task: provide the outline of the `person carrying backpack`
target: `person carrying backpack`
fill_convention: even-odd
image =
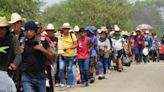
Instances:
[[[88,86],[89,84],[89,65],[90,51],[93,46],[91,45],[93,45],[91,39],[87,37],[86,32],[84,28],[81,28],[79,32],[79,36],[77,50],[77,55],[79,67],[80,69],[81,83],[82,84],[85,86]]]
[[[75,51],[76,46],[77,48],[77,39],[75,35],[74,34],[70,34],[69,29],[70,31],[71,27],[69,23],[64,23],[62,27],[62,36],[61,38],[64,52],[65,53],[61,55],[62,57],[59,62],[60,74],[60,82],[61,82],[60,86],[63,87],[69,88],[74,87],[74,81],[73,77],[74,78],[73,74],[72,67],[74,63]],[[65,76],[65,69],[66,68],[67,77],[67,81],[66,83]]]
[[[22,61],[20,67],[21,73],[22,71],[21,81],[23,85],[23,91],[26,92],[33,92],[34,90],[38,92],[46,92],[46,80],[45,75],[46,65],[47,59],[51,59],[53,55],[50,49],[50,47],[47,40],[45,38],[41,38],[40,40],[37,39],[37,35],[38,27],[34,21],[28,21],[25,25],[26,37],[22,43],[22,49],[21,47],[22,53]]]
[[[112,40],[113,49],[114,51],[114,55],[116,63],[116,67],[119,72],[122,72],[123,68],[122,60],[121,59],[123,51],[123,39],[121,35],[120,34],[120,27],[119,29],[118,25],[114,25],[114,27],[115,33],[113,35],[111,40]]]
[[[99,35],[98,42],[98,67],[99,77],[97,78],[102,79],[104,79],[106,74],[108,62],[110,61],[108,61],[111,53],[111,47],[110,42],[107,36],[108,31],[106,27],[102,27],[102,28],[98,30]]]
[[[93,26],[88,26],[84,29],[87,31],[87,35],[91,40],[93,42],[94,46],[91,50],[90,55],[90,65],[89,63],[90,67],[89,65],[90,70],[89,77],[90,83],[94,83],[95,81],[95,75],[97,67],[97,45],[98,43],[97,38],[95,34],[95,32],[96,28]]]
[[[8,72],[11,71],[15,71],[17,68],[21,60],[20,45],[18,40],[16,36],[11,35],[10,32],[8,22],[6,18],[7,17],[0,17],[0,92],[17,92],[15,85],[12,79],[9,77]]]

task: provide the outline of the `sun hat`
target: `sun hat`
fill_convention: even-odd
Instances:
[[[46,30],[55,30],[54,25],[53,27],[53,23],[52,25],[51,23],[47,25]]]
[[[12,24],[18,21],[22,21],[22,17],[17,13],[12,13],[11,17],[11,21],[8,22]]]
[[[0,17],[0,27],[4,27],[8,26],[8,22],[6,18],[7,17]]]
[[[145,33],[148,34],[149,34],[149,30],[146,30]]]
[[[80,29],[78,25],[74,26],[74,30],[73,28],[74,32],[79,32]]]
[[[120,29],[118,25],[114,25],[114,31],[118,31],[119,33]]]
[[[62,25],[62,29],[71,29],[72,28],[69,23],[65,23]]]
[[[87,26],[85,29],[85,30],[91,32],[89,33],[95,34],[94,30],[92,26]]]
[[[108,34],[110,34],[111,37],[115,32],[116,31],[112,31]]]
[[[34,22],[36,21],[28,21],[25,25],[25,30],[27,31],[28,30],[32,30],[37,31],[38,29],[38,27],[36,23]]]
[[[108,32],[108,28],[107,30],[106,26],[102,26],[100,30],[99,28],[97,31],[99,34],[103,32],[107,33]]]
[[[75,31],[72,29],[69,30],[70,34],[71,33]]]

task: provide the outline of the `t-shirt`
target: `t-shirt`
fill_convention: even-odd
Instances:
[[[39,42],[35,40],[36,41],[25,40],[24,47],[24,52],[22,54],[22,61],[20,66],[20,70],[21,69],[23,73],[27,74],[32,77],[35,78],[44,78],[45,76],[45,72],[46,58],[41,51],[33,49],[35,48],[33,47],[39,44],[40,44],[46,49],[50,47],[47,41],[48,40],[45,40],[41,39],[41,42]]]
[[[99,49],[106,51],[106,50],[110,50],[111,48],[110,42],[109,39],[106,39],[106,40],[102,42],[99,40],[98,41],[98,45]]]
[[[136,35],[134,38],[134,47],[137,48],[144,48],[144,43],[145,37],[142,35]]]
[[[64,48],[68,48],[72,46],[74,43],[75,41],[76,43],[77,39],[75,35],[74,34],[71,34],[67,36],[63,35],[62,38],[62,44]],[[69,49],[71,50],[66,50],[64,54],[62,55],[65,56],[75,56],[75,49]],[[72,37],[70,36],[72,35]]]
[[[78,59],[85,59],[90,57],[90,52],[88,51],[89,47],[89,45],[91,42],[92,41],[88,38],[79,38],[78,43],[78,49],[77,47],[78,51],[77,49]]]
[[[89,37],[93,43],[95,47],[96,46],[98,45],[97,37],[93,35],[90,35]],[[96,49],[94,48],[92,48],[91,53],[91,57],[93,57],[97,56]]]
[[[112,40],[112,44],[114,49],[118,51],[119,50],[123,49],[123,38],[120,36],[113,36],[111,40]]]

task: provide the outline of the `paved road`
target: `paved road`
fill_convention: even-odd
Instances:
[[[96,83],[92,84],[88,87],[81,87],[79,86],[75,88],[67,90],[61,91],[59,91],[59,88],[57,88],[56,92],[164,92],[164,62],[159,62],[161,63],[151,63],[147,64],[133,65],[130,67],[126,67],[124,71],[125,72],[118,73],[120,72],[112,71],[108,76],[107,74],[107,79],[101,80],[96,80]]]

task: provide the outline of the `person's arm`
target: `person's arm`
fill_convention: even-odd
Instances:
[[[13,41],[12,44],[13,42],[12,46],[13,44],[14,56],[15,56],[14,59],[13,63],[10,64],[8,68],[10,69],[8,70],[16,70],[16,69],[20,63],[22,59],[21,54],[20,48],[20,44],[17,38],[15,36],[12,41]]]
[[[37,45],[33,47],[35,48],[33,49],[41,51],[47,58],[47,59],[51,59],[53,56],[53,54],[50,48],[45,49],[44,47],[40,45]]]

